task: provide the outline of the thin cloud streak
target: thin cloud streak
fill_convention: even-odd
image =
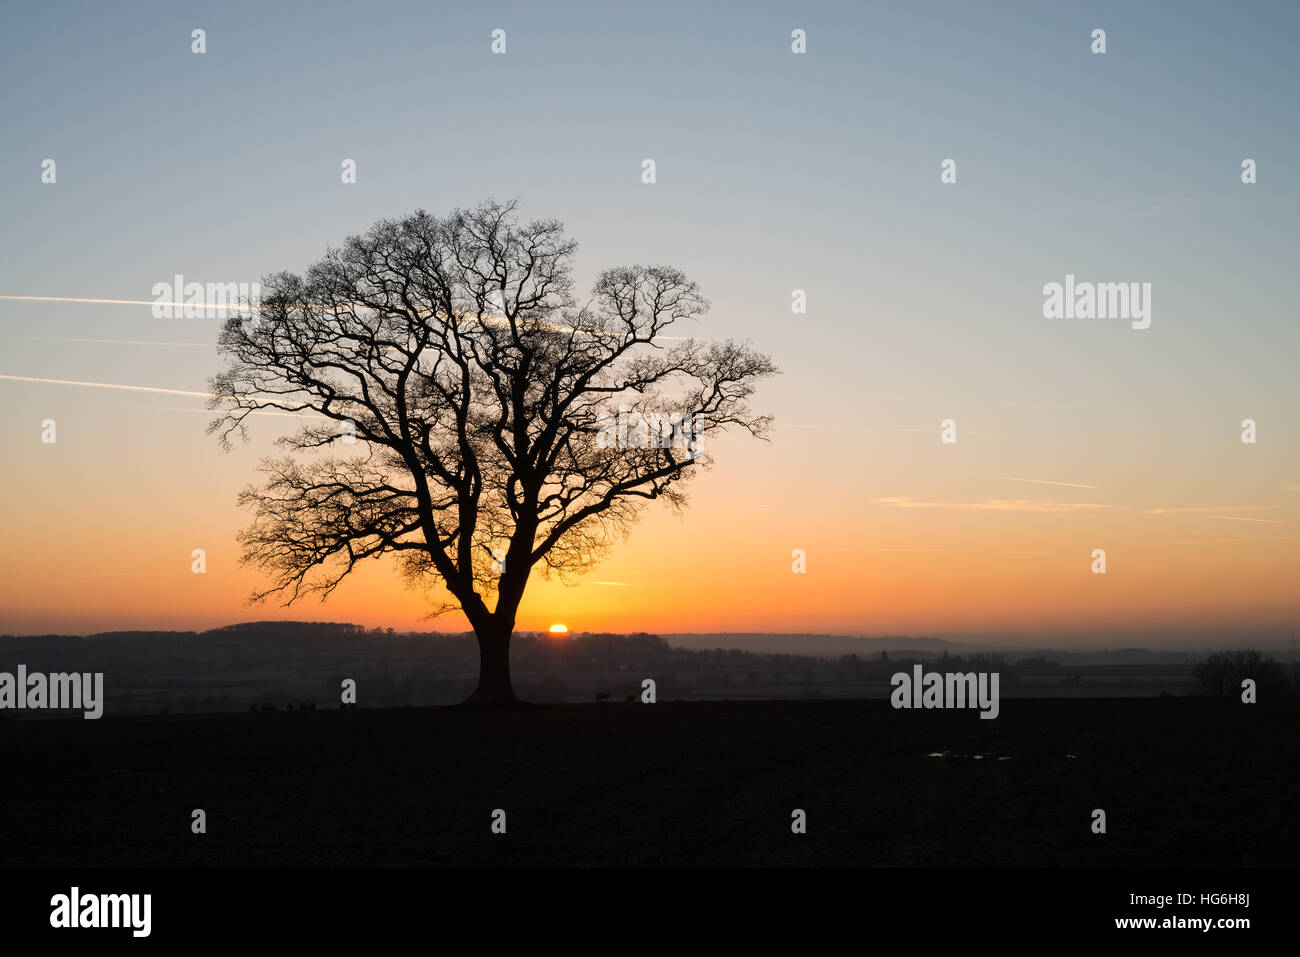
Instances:
[[[164,346],[181,346],[215,348],[216,343],[146,340],[130,340],[95,338],[63,337],[26,337],[16,341],[83,343],[127,345]]]
[[[66,297],[25,296],[0,295],[0,301],[81,303],[86,304],[157,305],[191,309],[220,310],[230,313],[243,314],[255,309],[259,311],[263,308],[258,303],[209,303],[148,300],[128,300]],[[615,332],[605,332],[550,324],[554,332],[576,332],[594,335],[621,335]],[[654,335],[654,341],[691,341],[692,337],[661,335]],[[507,323],[503,317],[484,316],[500,324]],[[225,316],[200,316],[194,318],[225,319]]]
[[[939,434],[942,430],[936,427],[927,428],[905,427],[861,426],[830,424],[804,424],[775,422],[772,427],[779,429],[809,430],[847,432],[901,432]],[[988,435],[989,433],[966,430],[961,434],[968,435]]]
[[[1005,499],[995,499],[976,502],[919,502],[907,497],[883,497],[870,500],[874,503],[891,507],[908,508],[958,510],[974,510],[1041,513],[1065,513],[1076,511],[1116,508],[1118,506],[1096,503],[1074,503],[1039,500]]]
[[[1041,480],[1029,478],[1001,476],[990,476],[990,478],[1012,481],[1053,486],[1068,487],[1091,489],[1096,489],[1100,488],[1099,486],[1086,484],[1062,482],[1047,480]]]
[[[1156,546],[1173,546],[1230,543],[1240,543],[1282,541],[1294,541],[1293,537],[1274,537],[1270,538],[1227,538],[1205,539],[1185,540],[1155,543]]]
[[[100,304],[148,305],[155,305],[155,300],[128,300],[92,298],[0,295],[0,300],[13,301],[60,302]],[[182,302],[170,304],[176,306],[183,306],[187,304]]]
[[[205,392],[200,392],[153,387],[54,379],[8,375],[0,374],[0,380],[60,385],[165,394],[205,398],[212,398],[213,394]]]
[[[1143,514],[1169,514],[1256,511],[1283,508],[1293,508],[1298,507],[1293,505],[1234,505],[1230,506],[1210,506],[1146,509]]]

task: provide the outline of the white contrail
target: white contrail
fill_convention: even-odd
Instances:
[[[1070,483],[1046,480],[1041,480],[1029,478],[1001,476],[992,476],[989,478],[1055,486],[1094,489],[1100,488],[1099,486],[1075,483]]]
[[[1295,539],[1288,537],[1260,537],[1258,538],[1227,538],[1205,539],[1174,541],[1155,543],[1156,546],[1173,546],[1226,543],[1244,543],[1274,541],[1290,541]]]
[[[1297,507],[1290,505],[1232,505],[1228,506],[1207,506],[1147,509],[1143,514],[1163,514],[1186,513],[1221,512],[1255,511],[1282,508],[1292,508]]]
[[[172,302],[91,298],[0,295],[0,300],[10,301],[87,303],[92,304],[159,305],[183,308],[222,310],[241,313],[254,309],[261,310],[261,306],[255,303],[233,304],[224,302],[211,304],[190,302]],[[603,334],[613,336],[621,335],[621,333],[578,329],[552,324],[554,331],[567,332],[580,332],[596,335]],[[653,339],[669,341],[690,341],[690,337],[656,335]],[[505,318],[490,316],[485,318],[495,319],[499,323],[505,323]],[[223,318],[221,317],[199,317],[203,318]]]
[[[938,429],[931,427],[920,428],[908,427],[864,426],[832,424],[820,424],[786,423],[776,422],[772,426],[777,429],[790,430],[805,430],[872,433],[879,432],[919,433],[929,434],[938,432]],[[967,429],[963,434],[985,436],[991,433]]]
[[[935,502],[917,501],[905,496],[892,496],[870,499],[872,503],[893,507],[908,508],[958,510],[981,510],[1019,512],[1075,512],[1084,510],[1117,508],[1113,505],[1098,503],[1073,503],[1038,500],[1007,500],[999,499],[974,502]]]
[[[149,340],[131,340],[73,337],[23,337],[16,341],[55,342],[132,345],[173,346],[187,346],[215,348],[215,343]]]
[[[153,387],[54,379],[0,374],[0,380],[28,382],[46,384],[53,384],[118,390],[155,393],[204,398],[213,398],[213,393],[181,390]]]
[[[153,305],[153,300],[145,301],[90,298],[51,297],[37,296],[18,296],[0,295],[0,300],[21,301],[69,302],[105,304]],[[172,305],[184,305],[184,303],[175,303]]]
[[[87,303],[92,304],[157,305],[203,309],[222,309],[230,311],[245,311],[250,308],[259,308],[261,307],[222,302],[212,304],[189,302],[168,302],[156,300],[124,300],[114,299],[0,295],[0,300],[13,301]]]

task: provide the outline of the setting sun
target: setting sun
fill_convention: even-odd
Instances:
[[[549,629],[549,633],[556,635],[564,635],[568,633],[567,626],[560,623],[552,625]]]

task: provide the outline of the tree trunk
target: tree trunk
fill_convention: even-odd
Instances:
[[[480,654],[480,674],[478,684],[474,692],[462,705],[470,707],[497,708],[517,707],[524,703],[515,695],[511,684],[509,665],[509,644],[513,629],[490,625],[476,632]]]

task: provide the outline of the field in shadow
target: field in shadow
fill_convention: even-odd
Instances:
[[[1244,706],[1233,699],[1167,698],[1069,700],[1004,699],[998,720],[980,720],[974,711],[893,711],[885,701],[774,701],[585,705],[486,713],[430,708],[0,721],[0,760],[9,773],[1,801],[0,866],[220,865],[259,866],[439,865],[1290,866],[1300,853],[1299,698]],[[1108,834],[1090,833],[1092,809],[1106,809]],[[191,810],[206,810],[208,833],[191,834]],[[807,812],[808,833],[791,834],[791,811]],[[507,835],[489,832],[495,808],[506,810]]]

